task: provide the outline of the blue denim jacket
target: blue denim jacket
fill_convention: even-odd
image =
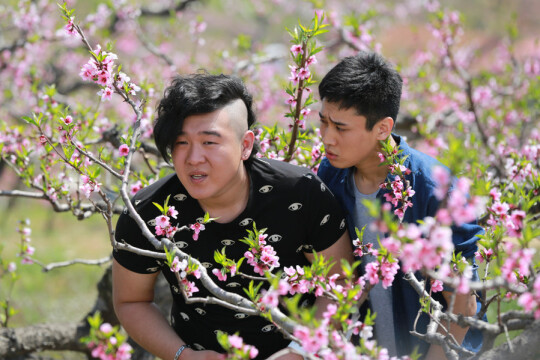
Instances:
[[[414,205],[406,210],[403,221],[409,223],[414,223],[428,216],[434,216],[440,204],[433,193],[437,185],[431,175],[431,170],[435,165],[444,166],[437,160],[408,146],[404,139],[399,136],[393,134],[394,139],[402,151],[401,156],[408,156],[404,164],[412,173],[406,176],[415,193],[411,200]],[[430,345],[408,333],[413,329],[415,319],[420,308],[419,296],[403,277],[403,273],[399,271],[393,283],[393,298],[396,341],[399,356],[410,354],[416,347],[419,353],[425,354]],[[318,171],[318,175],[338,199],[346,213],[350,237],[355,238],[353,214],[355,205],[355,198],[348,183],[351,178],[350,173],[354,168],[339,169],[332,166],[326,157],[322,161]],[[485,233],[476,222],[452,227],[452,235],[456,253],[460,252],[467,258],[474,258],[474,253],[477,249],[477,235]],[[469,329],[463,344],[466,348],[473,351],[478,351],[482,343],[482,337],[481,332]],[[422,314],[417,324],[417,332],[425,333],[429,319],[426,314]],[[377,197],[383,202],[384,189],[378,193]],[[438,299],[442,304],[446,304],[441,295]],[[480,303],[478,302],[476,311],[480,311]],[[416,276],[422,278],[418,272]]]

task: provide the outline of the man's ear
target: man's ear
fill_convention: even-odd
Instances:
[[[394,122],[394,121],[391,117],[387,117],[379,121],[375,126],[375,128],[377,140],[386,140],[391,134],[393,128]]]
[[[244,134],[242,138],[242,160],[247,160],[249,157],[252,151],[254,144],[255,136],[252,130],[247,130]]]

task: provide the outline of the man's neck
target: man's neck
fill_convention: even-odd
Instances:
[[[371,157],[367,160],[355,166],[354,178],[355,184],[359,192],[363,194],[371,194],[377,191],[380,185],[386,178],[389,172],[387,166],[380,166],[381,162],[377,152],[381,152],[381,147],[378,145]],[[390,138],[390,142],[394,149],[397,145],[391,135]]]
[[[245,166],[242,166],[238,178],[222,195],[215,199],[199,200],[199,204],[204,211],[209,213],[211,218],[217,218],[215,221],[219,223],[227,223],[232,221],[242,213],[246,207],[249,199],[250,189],[250,180]]]

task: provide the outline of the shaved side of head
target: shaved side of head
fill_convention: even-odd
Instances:
[[[248,129],[248,112],[245,104],[241,99],[237,99],[226,105],[223,109],[227,111],[229,118],[229,124],[234,130],[236,132],[239,139],[242,139],[243,136]]]

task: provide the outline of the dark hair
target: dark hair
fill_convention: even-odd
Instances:
[[[319,93],[322,100],[338,104],[340,108],[347,109],[354,108],[358,114],[366,117],[366,129],[371,130],[376,123],[386,117],[390,117],[396,120],[399,110],[403,80],[398,72],[380,55],[376,53],[360,51],[356,56],[346,57],[327,73],[319,85]]]
[[[209,113],[222,108],[238,99],[243,101],[247,109],[247,124],[249,129],[255,122],[255,115],[252,109],[252,97],[248,92],[243,82],[237,77],[226,75],[212,75],[205,72],[182,76],[178,76],[174,78],[171,84],[164,92],[164,96],[157,107],[157,116],[154,126],[154,139],[157,147],[165,161],[170,162],[171,152],[175,142],[183,127],[183,123],[186,117],[193,115]],[[252,159],[258,150],[255,145],[248,160]]]

